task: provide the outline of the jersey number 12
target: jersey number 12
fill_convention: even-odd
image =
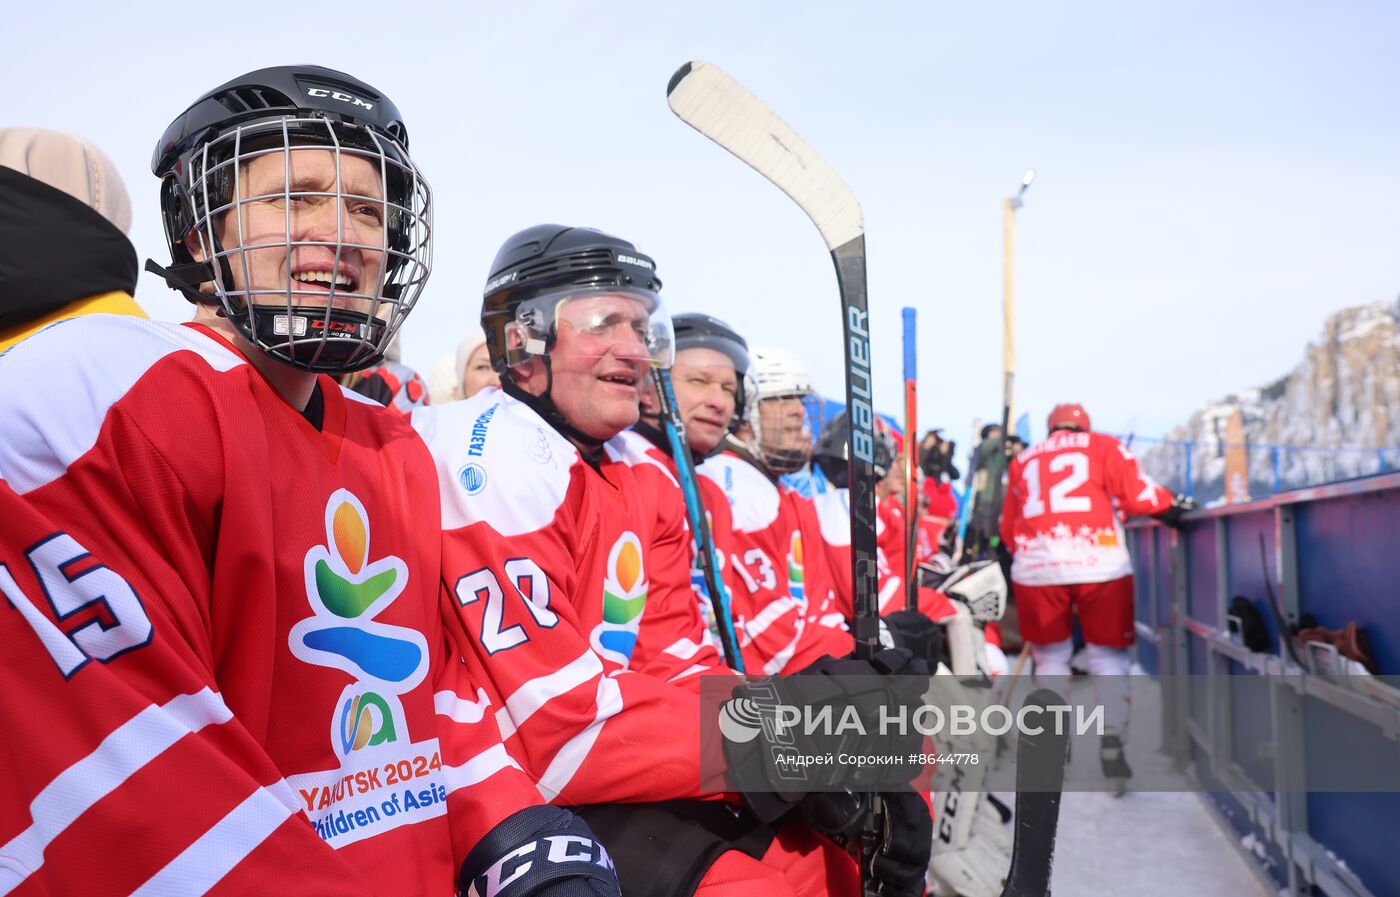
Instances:
[[[1070,494],[1089,479],[1089,458],[1081,452],[1068,452],[1051,458],[1047,465],[1049,473],[1054,474],[1069,469],[1069,475],[1055,483],[1049,488],[1049,511],[1055,514],[1092,511],[1092,500],[1086,496],[1074,496]],[[1034,458],[1024,467],[1023,472],[1028,494],[1022,510],[1022,518],[1030,519],[1046,512],[1046,503],[1042,498],[1040,471],[1040,458]]]

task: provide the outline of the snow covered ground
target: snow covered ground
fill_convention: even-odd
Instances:
[[[1196,794],[1174,792],[1130,793],[1119,799],[1109,794],[1080,792],[1064,794],[1052,882],[1054,897],[1274,897],[1260,884],[1227,837],[1215,823]]]
[[[1257,879],[1226,833],[1214,821],[1201,797],[1191,791],[1187,780],[1173,770],[1170,758],[1158,750],[1161,740],[1161,709],[1156,680],[1134,676],[1133,710],[1127,759],[1140,780],[1158,783],[1180,780],[1180,790],[1131,791],[1120,799],[1104,792],[1083,789],[1103,787],[1097,752],[1076,741],[1067,773],[1067,790],[1063,797],[1051,889],[1054,897],[1275,897]],[[1087,701],[1092,679],[1076,677],[1071,688],[1078,699]],[[1030,676],[1015,689],[1021,695],[1031,688]],[[1015,795],[1001,795],[1010,802]]]

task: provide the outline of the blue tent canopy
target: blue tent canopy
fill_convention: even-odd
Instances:
[[[810,424],[814,439],[818,436],[826,423],[837,415],[845,411],[846,406],[844,402],[818,395],[814,393],[804,399]],[[878,416],[898,435],[903,436],[903,428],[892,415],[877,412]]]

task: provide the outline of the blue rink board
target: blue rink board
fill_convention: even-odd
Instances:
[[[1244,594],[1261,611],[1275,646],[1278,632],[1267,604],[1265,581],[1282,568],[1276,546],[1280,521],[1292,517],[1297,548],[1296,579],[1288,586],[1297,597],[1299,614],[1313,614],[1321,625],[1337,630],[1356,620],[1370,644],[1371,653],[1383,674],[1400,676],[1400,476],[1390,474],[1275,496],[1248,506],[1190,516],[1183,534],[1188,564],[1184,610],[1197,622],[1223,631],[1225,622],[1218,619],[1219,569],[1225,569],[1226,598]],[[1400,897],[1400,793],[1313,793],[1307,795],[1307,834],[1354,873],[1375,897]],[[1390,763],[1400,768],[1400,748],[1371,725],[1331,706],[1310,701],[1304,716],[1304,761],[1311,777],[1325,777],[1325,745],[1343,737],[1351,740],[1349,757],[1359,770],[1374,770],[1374,779],[1389,778]],[[1161,526],[1131,528],[1137,588],[1155,587],[1158,600],[1154,609],[1140,593],[1137,605],[1138,619],[1153,626],[1170,626],[1176,599],[1168,532]],[[1272,738],[1269,706],[1235,702],[1229,724],[1235,763],[1261,788],[1273,787],[1273,762],[1252,747]],[[1195,744],[1190,746],[1195,773],[1236,838],[1255,833],[1240,798],[1210,776],[1210,761]],[[1286,882],[1286,865],[1277,844],[1268,843],[1263,868],[1280,886]],[[1186,654],[1190,673],[1205,672],[1206,643],[1188,632]],[[1189,718],[1204,726],[1203,691],[1191,688],[1186,709]],[[1158,669],[1159,650],[1143,645],[1138,655],[1149,672]],[[1218,557],[1217,524],[1224,527],[1226,557]],[[1256,675],[1232,661],[1226,665],[1234,676]],[[1264,536],[1268,560],[1260,561],[1259,536]]]

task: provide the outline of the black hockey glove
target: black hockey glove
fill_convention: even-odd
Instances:
[[[878,833],[879,843],[872,856],[862,858],[877,893],[885,897],[918,897],[922,892],[931,852],[933,830],[928,805],[922,796],[906,789],[881,793],[884,810],[884,829]],[[810,795],[800,803],[800,816],[814,828],[844,846],[860,832],[870,808],[869,795],[842,792]]]
[[[611,859],[583,820],[563,808],[541,805],[520,810],[497,825],[474,847],[462,865],[459,875],[460,893],[466,897],[619,897],[620,889]]]
[[[901,648],[910,652],[913,657],[923,660],[930,669],[936,669],[938,662],[945,662],[945,629],[918,611],[905,610],[887,614],[881,618],[881,643],[888,647]]]
[[[923,894],[932,846],[932,824],[929,808],[922,796],[910,790],[883,793],[885,831],[880,834],[880,845],[871,857],[861,859],[870,873],[870,880],[876,885],[875,892],[883,897],[919,897]]]
[[[904,785],[920,770],[905,763],[879,762],[880,758],[903,757],[920,750],[923,738],[911,721],[928,683],[927,664],[901,649],[885,649],[870,662],[824,656],[795,675],[770,677],[738,686],[721,712],[721,729],[731,782],[758,819],[770,823],[790,811],[807,793],[880,791]],[[871,758],[873,762],[857,762],[852,756]],[[902,718],[905,726],[885,723]],[[807,720],[818,723],[809,730]]]
[[[799,805],[799,816],[817,831],[831,838],[842,847],[846,846],[852,836],[859,832],[871,807],[871,792],[836,791],[810,794],[804,797]]]
[[[1186,512],[1197,508],[1195,500],[1182,494],[1175,494],[1172,503],[1166,510],[1152,516],[1166,525],[1173,528],[1181,528],[1181,516]]]

